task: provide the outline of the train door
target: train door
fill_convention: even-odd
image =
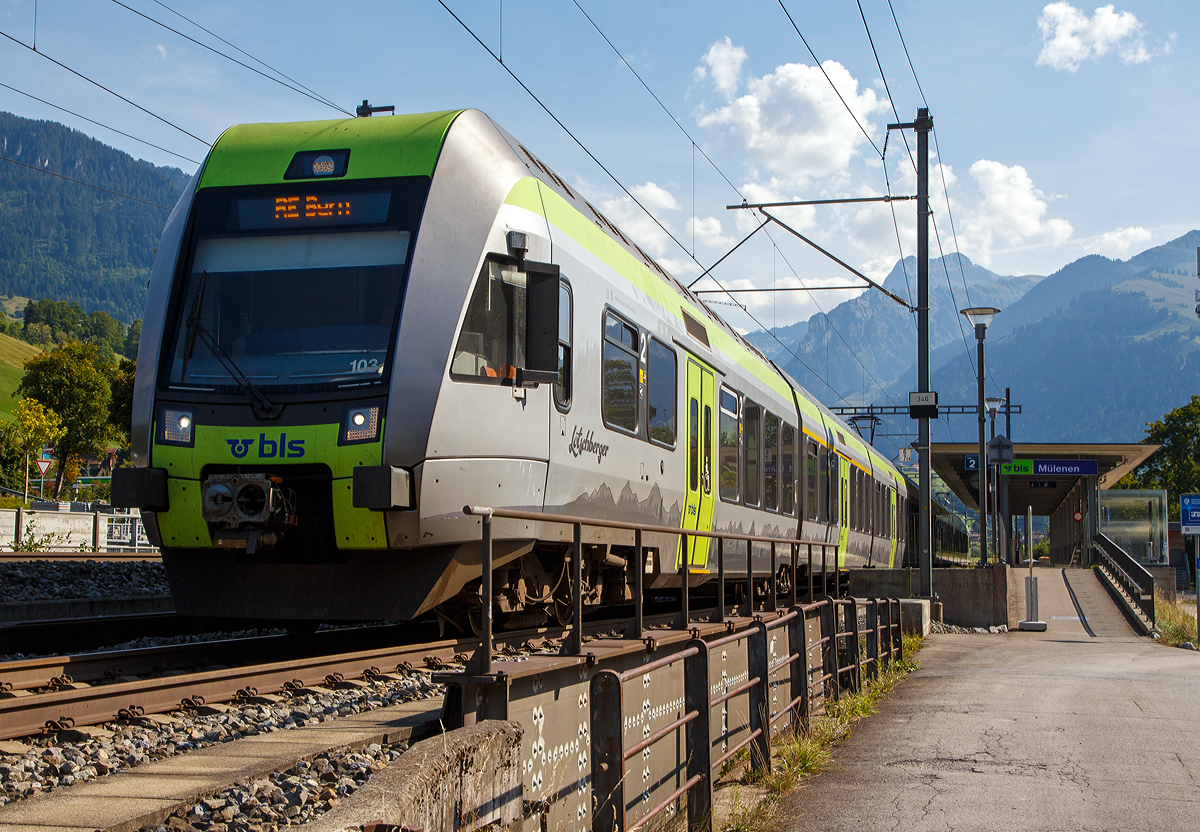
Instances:
[[[689,354],[686,361],[686,389],[685,412],[686,428],[685,491],[686,497],[681,527],[685,530],[711,531],[713,525],[714,505],[712,462],[715,454],[714,413],[716,404],[714,371]],[[690,569],[707,570],[710,539],[689,536],[687,560]],[[677,550],[676,569],[681,566],[684,554],[681,547]]]
[[[888,567],[893,567],[896,563],[896,534],[900,527],[900,523],[896,522],[896,493],[895,489],[888,489],[888,537],[890,540],[888,546]]]
[[[839,508],[838,517],[839,527],[838,550],[838,567],[844,566],[847,551],[849,534],[850,488],[850,474],[851,464],[849,460],[837,455],[831,454],[831,458],[836,459],[837,463],[836,474],[838,478]]]

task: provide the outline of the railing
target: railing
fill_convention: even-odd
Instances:
[[[800,541],[789,538],[702,531],[521,510],[468,505],[463,508],[464,514],[481,518],[483,611],[479,647],[473,661],[475,673],[491,673],[493,653],[493,564],[492,519],[511,519],[572,526],[573,546],[570,561],[570,588],[572,599],[571,626],[564,645],[566,654],[577,655],[582,653],[582,529],[586,527],[629,531],[633,533],[634,559],[634,616],[626,630],[629,638],[643,638],[644,564],[643,534],[662,534],[680,538],[683,561],[678,571],[681,581],[682,610],[677,622],[679,629],[688,630],[691,624],[690,597],[689,537],[717,539],[718,582],[718,603],[711,615],[711,621],[724,621],[726,610],[725,542],[730,541],[746,542],[746,596],[744,614],[750,618],[754,612],[753,543],[770,544],[770,571],[765,611],[776,612],[778,602],[778,547],[784,546],[790,549],[790,601],[793,606],[798,602],[797,570],[801,547],[807,547],[808,573],[808,601],[815,598],[814,548],[820,550],[822,594],[828,586],[828,557],[832,550],[836,580],[837,544]]]
[[[1093,539],[1101,558],[1101,564],[1110,574],[1114,581],[1121,585],[1133,604],[1146,616],[1152,628],[1155,623],[1154,586],[1154,578],[1146,568],[1135,560],[1118,545],[1104,534],[1097,534]]]
[[[620,673],[601,669],[592,678],[590,696],[592,756],[593,832],[636,832],[685,795],[689,832],[711,832],[714,773],[747,747],[752,770],[771,770],[771,740],[775,723],[792,713],[806,730],[816,689],[825,698],[837,698],[842,690],[859,691],[865,674],[873,679],[883,666],[902,657],[899,601],[892,599],[866,599],[866,656],[859,649],[858,600],[826,598],[807,605],[796,605],[772,621],[756,620],[749,629],[711,641],[695,638],[681,651]],[[680,731],[684,739],[682,783],[628,825],[627,762],[670,736],[678,743]],[[663,671],[683,661],[683,714],[651,734],[647,725],[641,740],[625,748],[624,735],[629,723],[625,710],[625,683],[641,678],[641,691],[652,686],[651,674]],[[724,656],[732,645],[742,642],[746,645],[747,680],[714,695],[723,680],[713,681],[710,672],[710,655]],[[720,732],[714,735],[711,714],[729,699],[748,693],[749,725],[732,727],[722,720]],[[791,700],[772,715],[768,712],[770,679],[783,670],[789,670]],[[789,647],[784,657],[771,663],[767,647],[770,630],[787,626]],[[807,623],[818,620],[820,637],[810,644],[807,635]],[[819,663],[809,663],[812,651],[820,650]],[[713,759],[714,746],[726,749],[720,757]],[[843,627],[838,628],[838,608],[842,608]],[[734,733],[749,729],[735,744]],[[642,793],[642,801],[648,805],[649,789]]]

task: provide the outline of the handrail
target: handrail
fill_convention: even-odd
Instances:
[[[1101,555],[1115,574],[1113,579],[1123,582],[1132,602],[1146,617],[1153,627],[1155,622],[1154,579],[1152,574],[1141,564],[1136,561],[1117,544],[1101,532],[1092,539]]]

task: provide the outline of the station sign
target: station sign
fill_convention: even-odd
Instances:
[[[1033,475],[1033,459],[1015,459],[1011,462],[1005,463],[1001,465],[1001,474],[1010,476],[1017,475]]]
[[[1034,461],[1032,475],[1096,476],[1098,472],[1098,462],[1094,460],[1064,460],[1040,459]]]
[[[1185,535],[1200,535],[1200,494],[1181,494],[1180,499],[1180,515],[1181,533]]]
[[[1057,481],[1033,480],[1029,482],[1029,487],[1035,489],[1057,489],[1058,485]]]
[[[965,471],[979,471],[979,458],[978,454],[968,454],[963,456],[963,467]]]

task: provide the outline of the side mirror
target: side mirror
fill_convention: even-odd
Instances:
[[[560,270],[559,265],[526,260],[523,264],[527,279],[526,296],[526,337],[525,366],[517,369],[517,382],[519,386],[533,386],[539,383],[552,384],[558,382],[558,369]]]

